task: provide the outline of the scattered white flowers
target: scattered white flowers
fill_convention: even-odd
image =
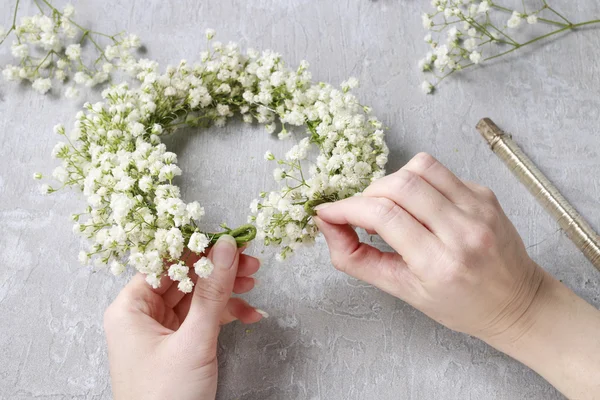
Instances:
[[[75,10],[72,5],[68,5],[61,11],[53,6],[49,1],[45,0],[38,5],[40,13],[36,15],[23,17],[17,22],[19,2],[16,2],[13,17],[15,24],[8,31],[0,27],[0,46],[12,36],[11,54],[16,60],[15,65],[9,64],[3,67],[2,74],[6,81],[30,81],[35,91],[44,94],[54,87],[59,87],[52,82],[61,83],[70,78],[80,86],[91,87],[108,82],[111,78],[111,73],[121,70],[127,72],[131,72],[137,61],[133,54],[140,46],[139,38],[134,35],[117,34],[111,36],[85,28],[73,20]],[[64,93],[66,98],[78,98],[79,92],[74,86],[69,86]],[[88,44],[89,50],[86,55],[82,54],[82,44]],[[109,42],[106,46],[101,45],[102,41]]]
[[[419,69],[427,74],[433,75],[434,80],[429,77],[422,83],[421,88],[425,94],[432,93],[437,85],[448,76],[456,72],[505,55],[550,36],[585,25],[600,23],[600,19],[577,23],[573,23],[549,5],[547,0],[542,0],[533,6],[522,2],[522,11],[503,5],[500,1],[482,0],[431,0],[433,11],[421,14],[421,18],[424,28],[429,31],[424,40],[429,45],[429,51],[418,63]],[[541,22],[555,29],[532,39],[528,37],[519,38],[517,30],[525,20],[530,26]]]
[[[62,125],[55,126],[54,131],[65,138],[53,149],[53,156],[63,162],[52,175],[60,183],[56,188],[44,186],[42,190],[48,194],[64,187],[78,187],[87,199],[87,206],[81,213],[73,214],[74,231],[90,240],[90,249],[80,255],[81,262],[108,265],[113,273],[120,274],[127,263],[145,275],[149,284],[157,288],[165,271],[178,285],[179,291],[190,292],[193,287],[185,261],[191,252],[201,255],[221,234],[203,232],[200,227],[204,211],[198,202],[185,203],[172,179],[182,174],[176,155],[166,149],[161,138],[184,126],[200,126],[209,121],[220,127],[238,113],[246,123],[259,122],[269,133],[279,128],[278,136],[282,139],[290,138],[292,126],[305,126],[306,134],[280,159],[269,151],[264,158],[276,164],[274,178],[282,183],[280,190],[262,194],[251,205],[249,224],[233,230],[223,225],[224,232],[233,235],[240,245],[258,237],[266,243],[281,246],[278,258],[282,259],[303,244],[311,244],[318,232],[312,218],[315,205],[352,196],[362,191],[374,180],[383,176],[388,154],[382,124],[349,91],[359,83],[352,77],[337,89],[326,83],[312,83],[307,63],[303,61],[296,70],[287,69],[278,53],[266,51],[261,54],[250,48],[245,54],[233,43],[212,42],[211,50],[201,54],[201,63],[190,64],[184,60],[160,73],[157,62],[142,59],[129,66],[139,83],[131,87],[125,83],[105,89],[102,94],[104,100],[93,104],[87,102],[77,115],[73,129],[68,133]],[[194,263],[194,272],[202,278],[209,276],[214,267],[205,256]],[[78,47],[70,47],[68,58],[77,56]],[[40,91],[47,90],[48,83],[36,84]],[[216,33],[209,29],[205,35],[210,41]],[[315,159],[309,159],[311,148],[318,154]]]
[[[523,14],[520,13],[514,10],[510,18],[507,22],[508,29],[509,28],[515,28],[519,26],[523,20]]]

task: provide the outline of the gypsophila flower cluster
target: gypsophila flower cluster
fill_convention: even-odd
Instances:
[[[572,22],[548,4],[546,0],[534,0],[529,5],[524,1],[519,3],[519,9],[491,0],[432,0],[433,11],[422,14],[421,18],[424,28],[429,31],[424,39],[430,48],[423,59],[419,60],[418,65],[420,70],[433,77],[422,82],[421,89],[426,94],[432,93],[434,89],[443,79],[456,72],[508,54],[521,48],[562,32],[586,25],[600,23],[600,19],[577,23]],[[528,38],[517,29],[526,25],[534,25],[542,23],[553,29],[533,38]]]
[[[182,173],[175,154],[167,150],[161,138],[185,126],[204,126],[209,123],[222,126],[237,113],[247,123],[259,122],[270,133],[277,131],[280,139],[290,138],[290,127],[306,126],[306,135],[280,159],[269,153],[264,157],[277,165],[273,177],[283,184],[281,189],[270,193],[261,193],[260,198],[252,203],[250,221],[257,225],[224,230],[242,244],[257,236],[267,243],[281,246],[280,259],[299,246],[314,241],[317,231],[312,219],[313,207],[320,203],[346,198],[360,192],[374,180],[383,176],[388,153],[381,124],[349,91],[359,83],[354,79],[347,80],[339,90],[326,83],[312,84],[307,62],[302,62],[296,70],[287,69],[278,53],[249,50],[243,54],[235,44],[212,43],[210,51],[202,52],[200,63],[190,64],[184,60],[160,73],[158,63],[142,59],[135,63],[137,85],[120,84],[102,92],[103,101],[86,105],[77,115],[74,128],[67,133],[63,125],[55,126],[55,132],[65,138],[53,149],[53,156],[63,162],[52,174],[61,187],[44,186],[43,191],[50,193],[67,186],[79,188],[87,199],[87,209],[73,215],[75,232],[91,240],[91,248],[81,253],[81,262],[109,266],[112,273],[121,274],[127,263],[146,275],[148,283],[157,288],[165,271],[178,284],[181,291],[190,292],[193,286],[185,260],[191,253],[202,254],[220,235],[205,232],[199,227],[205,211],[198,202],[185,203],[172,179]],[[202,256],[192,267],[200,278],[209,276],[213,269],[211,261]],[[316,160],[310,161],[311,148],[319,152]],[[210,30],[205,34],[210,41],[215,32]]]
[[[12,25],[8,31],[0,27],[0,45],[12,37],[11,53],[17,63],[6,65],[1,72],[5,80],[14,82],[29,81],[35,91],[44,94],[60,84],[68,84],[63,94],[68,98],[78,98],[80,87],[91,87],[108,82],[114,72],[121,70],[126,72],[135,67],[136,59],[133,54],[140,46],[140,39],[134,35],[119,34],[110,36],[83,27],[74,21],[75,8],[68,4],[62,11],[57,9],[47,0],[42,0],[43,5],[36,3],[40,11],[38,15],[23,17],[17,22],[19,0],[15,5]],[[89,54],[83,54],[86,47],[90,48]],[[108,41],[107,45],[101,45],[101,41]]]

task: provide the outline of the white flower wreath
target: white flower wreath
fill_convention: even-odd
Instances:
[[[303,243],[313,243],[317,230],[312,220],[313,207],[321,203],[345,198],[359,193],[374,180],[383,176],[388,153],[381,124],[349,91],[359,83],[353,78],[342,84],[341,91],[325,83],[312,84],[306,61],[295,71],[286,68],[280,56],[274,52],[239,51],[237,45],[213,42],[210,50],[201,54],[201,63],[191,65],[182,60],[177,67],[168,67],[163,75],[158,73],[158,63],[141,59],[132,68],[140,84],[134,89],[123,83],[103,91],[104,102],[84,105],[85,110],[77,114],[74,129],[67,135],[62,124],[54,129],[67,140],[54,147],[53,156],[63,161],[53,174],[63,187],[72,186],[81,189],[87,198],[88,206],[84,212],[73,215],[74,231],[92,240],[91,249],[80,254],[81,262],[88,263],[92,257],[97,265],[109,264],[112,272],[119,275],[128,263],[147,276],[147,282],[156,288],[164,271],[175,281],[182,292],[190,292],[193,286],[185,260],[190,251],[201,255],[222,233],[231,234],[241,246],[256,236],[268,244],[278,244],[282,249],[278,257],[283,258]],[[209,123],[221,126],[237,112],[247,124],[258,120],[270,134],[280,127],[279,139],[291,136],[286,126],[307,126],[306,136],[278,161],[270,151],[264,157],[279,164],[274,173],[275,179],[287,183],[278,191],[262,194],[252,204],[248,225],[218,233],[204,233],[198,226],[205,211],[198,202],[184,203],[172,178],[181,174],[176,154],[168,152],[160,137],[184,126],[203,126]],[[212,263],[204,257],[194,264],[196,274],[204,278],[212,272]],[[307,161],[310,146],[316,146],[320,153],[314,162]],[[44,190],[49,193],[58,190],[47,185]],[[211,40],[215,33],[209,30],[206,37]]]

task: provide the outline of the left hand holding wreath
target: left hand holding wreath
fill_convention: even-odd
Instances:
[[[107,339],[113,395],[115,399],[214,399],[216,394],[218,369],[216,354],[217,342],[220,326],[238,319],[244,323],[256,323],[267,314],[254,308],[241,299],[231,297],[231,293],[246,293],[254,287],[254,278],[248,277],[258,271],[260,264],[258,259],[242,254],[231,236],[226,235],[220,238],[210,251],[209,256],[215,267],[214,272],[206,279],[193,278],[196,284],[193,293],[184,294],[165,274],[160,288],[154,289],[145,282],[143,275],[137,274],[121,292],[105,313],[104,322]],[[195,260],[187,260],[190,266]]]

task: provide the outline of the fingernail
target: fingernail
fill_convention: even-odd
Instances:
[[[237,244],[235,240],[232,236],[228,235],[224,235],[218,238],[217,243],[213,246],[212,255],[212,261],[216,268],[227,269],[231,268],[234,259],[236,255],[237,249]]]
[[[259,309],[255,309],[256,312],[260,314],[263,318],[269,318],[269,314],[263,310]]]
[[[319,211],[324,209],[333,204],[331,203],[323,203],[321,204],[320,204],[315,207],[314,208],[315,211]]]

